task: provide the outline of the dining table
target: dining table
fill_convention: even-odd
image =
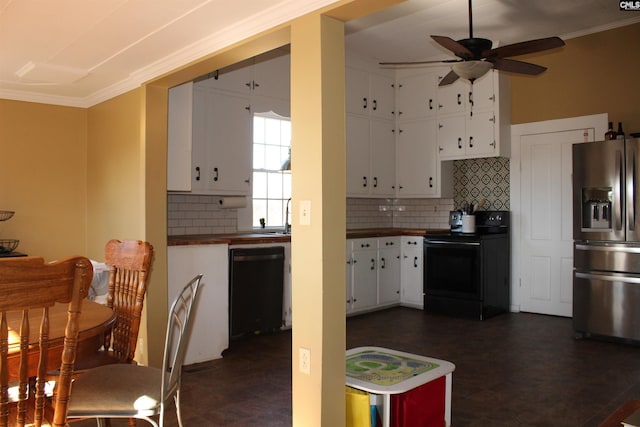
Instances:
[[[112,309],[104,305],[86,299],[82,301],[81,313],[79,319],[79,331],[76,358],[76,362],[92,355],[103,345],[103,338],[106,331],[112,326],[116,319],[116,315]],[[49,309],[50,328],[49,335],[49,347],[47,355],[47,370],[54,371],[60,368],[67,317],[68,303],[57,303]],[[19,329],[23,312],[16,311],[7,313],[7,323],[9,327],[9,350],[7,359],[9,380],[17,379],[20,366],[19,349]],[[28,358],[28,373],[31,378],[36,376],[39,353],[38,345],[39,335],[39,326],[30,328],[29,344],[31,348]],[[42,317],[42,308],[29,313],[31,325],[39,325]]]

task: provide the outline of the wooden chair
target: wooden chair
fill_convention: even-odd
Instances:
[[[93,269],[90,261],[83,257],[74,257],[46,264],[42,258],[27,257],[25,258],[0,259],[0,427],[26,424],[37,426],[44,425],[65,426],[68,402],[77,346],[80,314],[83,300],[87,295],[93,277]],[[49,309],[57,303],[68,304],[68,313],[62,346],[49,341],[51,330]],[[57,395],[52,409],[44,391],[48,370],[60,368],[57,380]],[[9,387],[18,389],[17,402],[9,402]]]
[[[69,418],[96,418],[100,427],[104,418],[134,418],[146,420],[156,427],[164,425],[165,405],[172,397],[175,401],[178,423],[182,427],[180,400],[181,373],[192,321],[193,308],[198,296],[202,275],[198,275],[189,282],[174,301],[170,309],[166,335],[162,369],[131,364],[115,364],[102,366],[86,371],[75,380],[69,401],[68,412]],[[160,414],[158,423],[151,417]]]
[[[147,290],[148,277],[153,255],[153,246],[147,242],[135,240],[110,240],[105,247],[105,262],[110,268],[108,283],[107,305],[116,313],[116,321],[110,332],[104,335],[104,351],[100,351],[93,357],[83,361],[76,366],[77,370],[82,370],[113,363],[132,363],[135,355],[143,303]]]

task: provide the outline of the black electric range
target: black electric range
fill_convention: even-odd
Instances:
[[[508,311],[510,306],[510,235],[509,231],[510,211],[479,211],[475,213],[475,232],[469,233],[463,232],[461,211],[452,211],[449,218],[450,232],[443,234],[426,234],[424,240],[424,310],[427,312],[482,320],[497,314]]]

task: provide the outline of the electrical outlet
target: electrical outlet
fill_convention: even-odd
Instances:
[[[299,368],[300,372],[309,375],[310,373],[310,350],[306,348],[301,347],[300,349],[299,347]]]

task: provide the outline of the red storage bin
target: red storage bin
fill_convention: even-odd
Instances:
[[[400,394],[391,395],[391,427],[443,427],[445,424],[445,391],[446,381],[444,376],[442,376],[407,392]]]

